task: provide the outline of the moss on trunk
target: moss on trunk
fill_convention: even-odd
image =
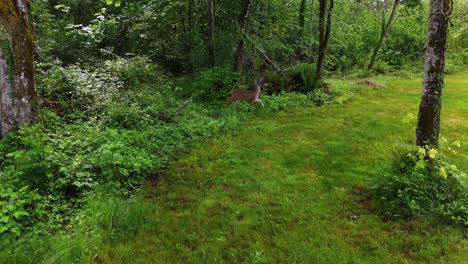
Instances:
[[[0,76],[0,137],[4,136],[9,130],[18,124],[28,123],[32,118],[31,102],[34,96],[34,61],[33,57],[34,47],[34,39],[29,24],[27,10],[31,1],[25,0],[1,0],[0,5],[0,70],[3,76]]]

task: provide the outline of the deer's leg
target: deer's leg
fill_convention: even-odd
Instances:
[[[262,107],[264,107],[264,106],[263,102],[259,99],[257,101],[261,103]]]
[[[254,101],[251,101],[250,104],[250,112],[253,113],[253,105]]]
[[[225,108],[232,99],[232,97],[227,97],[225,105]]]
[[[236,103],[237,105],[238,101],[234,101],[236,102],[233,102],[233,108],[235,112],[237,112],[236,107]]]

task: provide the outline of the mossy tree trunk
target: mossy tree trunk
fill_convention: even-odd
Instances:
[[[319,47],[317,64],[316,73],[316,85],[320,82],[322,78],[325,59],[327,53],[331,30],[332,16],[334,5],[334,0],[329,0],[328,14],[326,10],[327,0],[320,0],[319,15]],[[326,27],[325,24],[325,17],[327,13]]]
[[[450,0],[432,0],[430,4],[430,13],[429,17],[427,39],[425,55],[425,62],[422,95],[419,110],[417,127],[416,132],[416,144],[419,146],[428,145],[434,147],[438,147],[438,143],[440,128],[441,98],[442,94],[442,89],[444,82],[444,73],[445,53],[447,37],[448,24],[449,20],[448,17],[451,10]]]
[[[28,17],[29,0],[1,0],[0,3],[0,137],[2,137],[14,127],[20,124],[27,123],[32,119],[32,100],[35,94],[34,89],[34,62],[33,58],[34,44]]]

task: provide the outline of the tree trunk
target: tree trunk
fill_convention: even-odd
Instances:
[[[193,70],[193,60],[192,56],[193,40],[193,0],[188,0],[188,33],[187,52],[187,59],[189,60],[188,64],[189,68],[189,71],[192,72]]]
[[[29,1],[23,0],[1,0],[0,3],[0,138],[4,136],[10,130],[17,125],[30,122],[32,115],[32,100],[35,94],[34,89],[34,62],[33,58],[34,48],[34,41],[28,18]]]
[[[315,0],[311,0],[310,13],[309,27],[310,31],[309,48],[308,53],[310,57],[309,58],[309,62],[312,62],[313,60],[312,52],[313,40],[314,35],[313,32],[314,31],[313,28],[314,24],[313,23],[314,5]]]
[[[215,28],[214,23],[215,23],[214,12],[214,0],[208,0],[207,12],[208,18],[208,35],[207,39],[208,57],[208,62],[210,67],[214,67],[215,66],[215,62],[214,41],[214,32]]]
[[[294,35],[294,39],[296,43],[296,47],[294,51],[294,60],[296,60],[300,61],[304,59],[303,51],[301,45],[302,40],[304,36],[305,22],[305,16],[306,0],[301,0],[300,4],[298,20],[298,29],[297,31]]]
[[[441,99],[444,76],[445,53],[447,36],[448,22],[448,15],[450,7],[447,0],[432,0],[430,4],[430,13],[429,17],[427,39],[425,55],[425,64],[424,71],[422,95],[419,109],[418,120],[416,131],[416,144],[419,146],[428,145],[434,147],[438,147],[438,142],[440,127]]]
[[[233,70],[237,71],[242,73],[245,63],[245,53],[244,40],[242,34],[235,52],[234,62],[233,66]],[[238,22],[242,32],[246,31],[248,17],[252,2],[252,0],[243,0],[243,4],[242,11],[239,17]]]
[[[391,27],[399,5],[401,1],[402,0],[395,0],[392,12],[388,21],[385,27],[382,28],[381,35],[377,45],[374,50],[373,55],[369,64],[368,67],[369,70],[372,69],[376,61],[379,51],[382,47],[384,42],[384,40]],[[385,5],[384,10],[387,9]],[[386,6],[386,2],[385,0],[385,4]],[[385,10],[384,13],[385,15]]]
[[[299,13],[298,21],[299,35],[301,38],[304,36],[305,18],[306,0],[301,0],[300,6]]]
[[[331,27],[331,22],[332,14],[334,6],[334,0],[330,0],[329,3],[326,28],[325,27],[326,0],[320,0],[319,23],[319,51],[317,63],[316,76],[316,83],[317,85],[322,78],[323,72],[323,68],[325,57],[327,52],[330,35]]]

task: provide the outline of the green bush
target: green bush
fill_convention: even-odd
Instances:
[[[28,185],[19,187],[13,183],[11,183],[0,181],[0,235],[7,233],[17,236],[21,235],[25,227],[33,225],[42,220],[46,212],[44,206],[43,197],[35,190],[31,190]]]
[[[226,68],[215,67],[215,68],[205,70],[199,73],[198,76],[193,85],[193,90],[186,93],[188,97],[193,96],[201,101],[206,102],[210,102],[220,100],[224,100],[237,83],[239,78],[239,73]]]
[[[464,173],[458,170],[456,166],[450,164],[445,161],[443,156],[435,149],[427,147],[419,147],[415,150],[410,151],[407,149],[394,160],[391,173],[376,178],[376,182],[372,189],[377,202],[379,211],[386,217],[395,218],[414,218],[437,219],[456,224],[468,225],[468,209],[466,206],[468,199],[466,188],[463,184]]]
[[[8,210],[4,210],[0,216],[1,221],[4,226],[0,227],[0,234],[10,232],[17,235],[25,228],[33,226],[41,221],[47,220],[55,225],[60,225],[67,222],[71,210],[82,202],[83,197],[94,191],[97,186],[107,184],[124,193],[129,193],[138,188],[141,184],[143,177],[159,166],[161,162],[156,156],[137,146],[144,144],[139,134],[107,128],[103,129],[99,125],[86,123],[48,129],[38,125],[21,127],[16,133],[9,133],[0,146],[0,166],[1,170],[0,185],[2,192],[0,203],[5,205]],[[44,218],[46,210],[48,217]]]
[[[300,63],[291,67],[288,72],[290,83],[291,88],[296,91],[305,92],[309,92],[319,87],[319,84],[316,79],[316,67],[314,64],[304,63]]]
[[[112,60],[105,61],[103,67],[104,71],[112,73],[112,75],[117,77],[119,81],[123,83],[123,87],[125,90],[130,89],[136,89],[141,87],[141,85],[153,85],[163,83],[165,79],[161,69],[156,65],[150,62],[148,58],[144,57],[138,56],[129,59],[119,58]]]
[[[279,74],[275,71],[266,71],[263,76],[263,79],[264,87],[262,87],[262,91],[263,91],[268,94],[277,93],[288,88],[287,86],[287,82],[284,77]]]

